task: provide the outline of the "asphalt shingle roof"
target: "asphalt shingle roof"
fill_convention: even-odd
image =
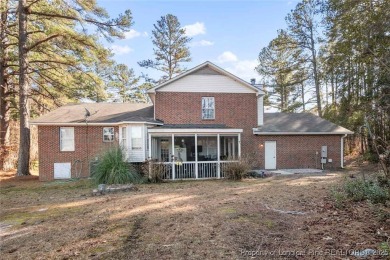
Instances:
[[[165,124],[163,125],[154,127],[157,128],[161,128],[178,129],[200,129],[198,128],[207,129],[227,129],[231,128],[223,124]]]
[[[354,133],[347,129],[337,125],[329,121],[312,114],[308,113],[264,113],[264,119],[263,126],[259,127],[257,131],[259,134],[264,133],[318,133],[332,133],[339,134]]]
[[[154,112],[153,105],[141,103],[82,103],[84,104],[65,105],[38,118],[31,121],[33,123],[52,123],[56,124],[61,123],[84,123],[85,119],[86,109],[90,112],[91,116],[87,119],[89,123],[117,123],[125,121],[159,123],[161,122],[154,120]]]

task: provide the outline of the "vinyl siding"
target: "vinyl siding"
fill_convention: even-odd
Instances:
[[[258,120],[258,126],[262,126],[263,125],[264,117],[264,113],[263,96],[259,96],[257,101],[257,105],[258,113],[257,112]]]
[[[146,126],[143,124],[127,124],[125,125],[121,125],[121,128],[122,127],[126,127],[126,131],[127,133],[126,138],[127,138],[125,147],[123,148],[125,149],[127,154],[127,158],[129,162],[143,162],[145,161],[147,149],[146,144],[146,137],[147,133]],[[131,128],[134,127],[141,127],[142,131],[141,135],[142,137],[142,145],[141,149],[132,149]]]
[[[222,75],[189,75],[171,83],[157,90],[159,92],[200,92],[229,93],[256,93],[256,91],[226,76]]]

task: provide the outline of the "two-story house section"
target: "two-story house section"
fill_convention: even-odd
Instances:
[[[47,180],[85,176],[90,176],[89,165],[105,149],[113,145],[122,145],[129,162],[144,162],[148,160],[166,165],[165,179],[190,179],[223,178],[226,165],[243,157],[252,159],[259,169],[307,168],[334,167],[343,167],[343,139],[350,131],[309,113],[264,113],[263,103],[264,91],[209,62],[206,62],[159,85],[148,91],[153,104],[113,104],[103,103],[71,105],[62,107],[33,121],[38,127],[40,180]],[[85,117],[86,108],[92,116]]]

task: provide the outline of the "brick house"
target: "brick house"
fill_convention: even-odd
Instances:
[[[88,177],[90,163],[96,160],[105,149],[121,144],[125,151],[129,162],[143,162],[149,159],[167,164],[165,178],[170,179],[186,179],[219,178],[224,176],[224,167],[242,156],[249,156],[260,169],[302,168],[343,167],[343,138],[353,132],[309,113],[264,113],[263,104],[263,91],[209,62],[206,62],[148,91],[153,104],[117,104],[103,103],[68,105],[59,108],[31,122],[38,126],[40,180],[51,180],[59,178]]]

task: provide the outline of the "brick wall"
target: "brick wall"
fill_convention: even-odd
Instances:
[[[60,126],[38,126],[39,170],[39,180],[44,181],[53,180],[54,176],[54,163],[70,162],[72,166],[72,172],[71,170],[72,177],[76,177],[77,173],[81,168],[81,173],[80,177],[85,177],[89,176],[89,166],[87,162],[94,159],[98,155],[105,149],[118,144],[117,138],[115,138],[114,142],[103,142],[103,126],[88,126],[88,137],[87,134],[87,126],[74,126],[75,146],[75,151],[60,152],[60,143],[59,136]],[[116,137],[118,134],[118,127],[114,127],[115,135]],[[81,164],[76,162],[76,160],[81,160]]]
[[[170,92],[157,92],[156,95],[155,107],[156,119],[163,120],[165,124],[224,124],[229,127],[243,129],[241,137],[242,145],[242,153],[248,153],[251,149],[251,137],[253,137],[252,128],[257,127],[257,99],[256,94],[246,93],[192,93]],[[205,120],[201,118],[201,101],[202,97],[215,97],[215,120]]]
[[[257,126],[257,98],[255,94],[211,93],[183,93],[157,92],[155,105],[156,119],[163,120],[165,124],[224,124],[229,127],[243,129],[241,137],[241,145],[242,155],[252,155],[257,167],[264,168],[264,141],[277,141],[277,168],[315,168],[317,158],[317,167],[320,167],[320,156],[321,146],[328,145],[328,158],[333,159],[332,167],[340,167],[340,135],[307,136],[257,136],[253,135],[252,129]],[[75,152],[60,152],[59,142],[59,126],[38,126],[38,132],[40,181],[53,180],[54,162],[72,162],[72,177],[77,177],[75,168],[79,169],[80,164],[75,165],[76,160],[82,160],[82,177],[89,176],[87,152],[88,147],[89,160],[93,159],[105,149],[117,144],[117,140],[111,143],[103,142],[103,126],[88,126],[88,141],[86,137],[87,126],[75,126]],[[201,97],[215,97],[215,120],[201,120]],[[115,133],[117,133],[119,128],[115,127]],[[319,153],[316,157],[316,150]]]
[[[328,158],[333,160],[332,164],[326,164],[325,168],[339,168],[341,161],[341,145],[340,143],[341,135],[326,135],[318,136],[308,135],[304,136],[286,135],[281,136],[254,136],[253,140],[257,147],[256,147],[259,160],[259,167],[264,168],[265,158],[264,160],[265,141],[276,141],[276,162],[277,168],[283,169],[290,168],[320,168],[321,147],[325,145],[328,146]]]
[[[264,168],[264,141],[276,141],[277,149],[277,168],[315,168],[317,158],[317,168],[320,167],[320,158],[321,146],[328,145],[328,158],[334,159],[332,164],[326,166],[340,167],[340,135],[304,136],[257,136],[253,135],[253,128],[257,127],[257,98],[255,94],[213,93],[201,93],[157,92],[155,106],[156,119],[163,120],[165,124],[225,124],[229,127],[243,129],[241,140],[242,155],[247,155],[254,159],[257,163],[257,167]],[[215,120],[202,120],[201,115],[201,97],[215,97]]]

